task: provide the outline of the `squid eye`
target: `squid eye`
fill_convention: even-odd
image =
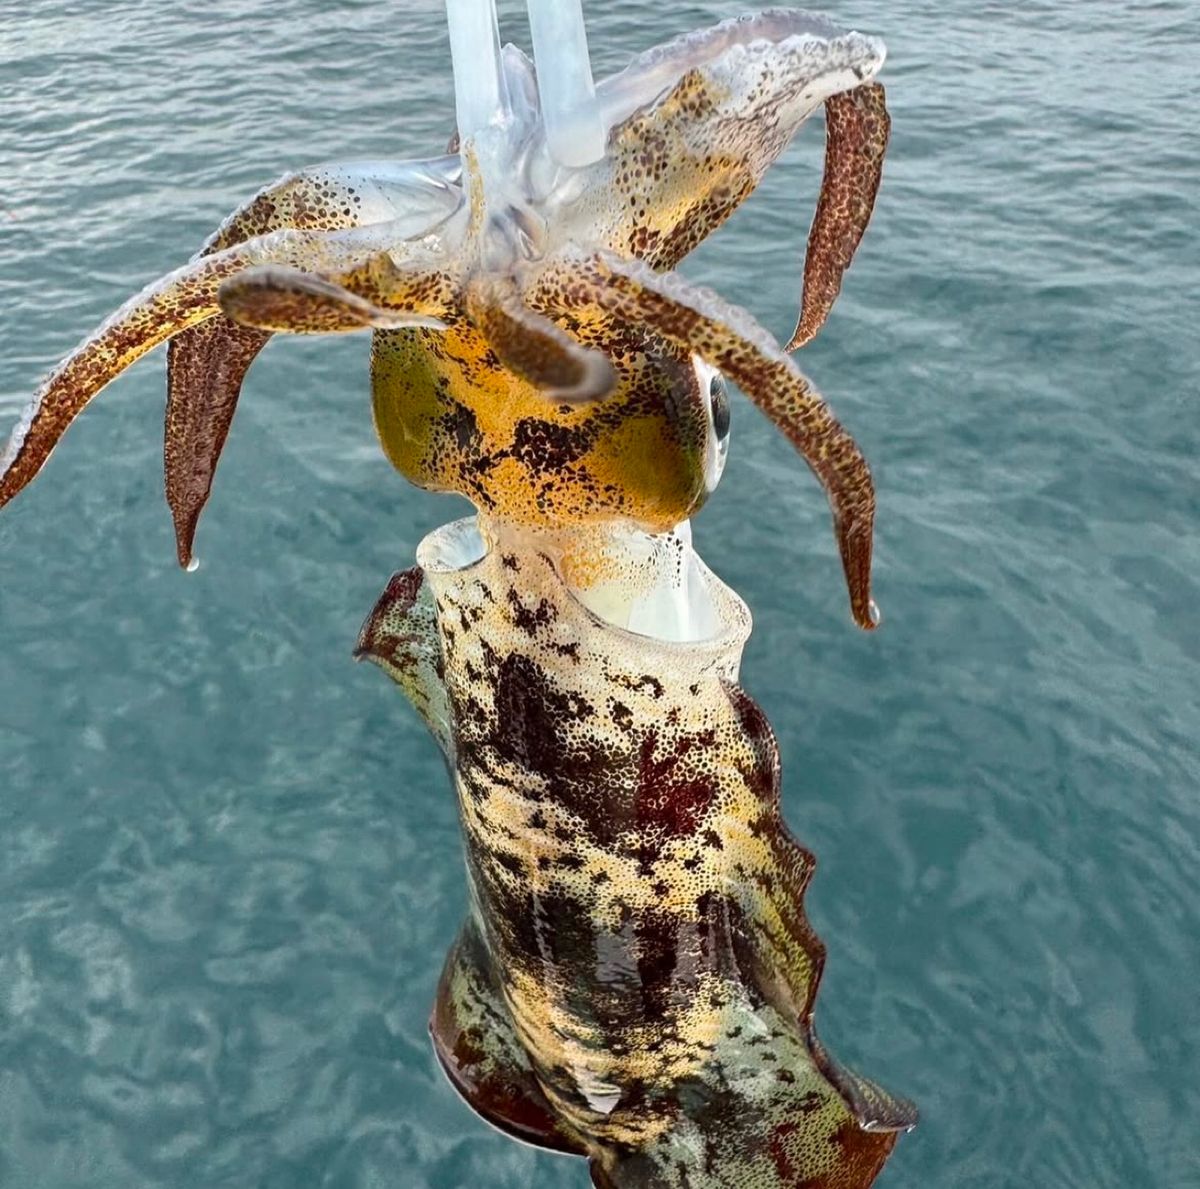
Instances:
[[[711,380],[709,393],[713,431],[718,443],[723,442],[729,436],[731,412],[727,386],[721,374],[714,374]]]
[[[722,376],[714,368],[698,357],[693,357],[698,382],[694,397],[706,404],[707,438],[705,449],[704,473],[706,491],[710,493],[715,489],[723,471],[728,450],[728,441],[730,429],[730,404],[727,386]]]

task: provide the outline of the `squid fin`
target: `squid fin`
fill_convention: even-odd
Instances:
[[[809,1046],[824,1075],[839,1093],[863,1129],[870,1132],[906,1132],[912,1130],[918,1122],[918,1111],[914,1103],[904,1098],[894,1095],[873,1081],[842,1065],[828,1053],[814,1031],[809,1029]]]
[[[838,1064],[823,1047],[811,1023],[826,950],[807,922],[803,897],[814,868],[813,858],[793,839],[781,817],[779,748],[766,717],[745,691],[730,681],[725,687],[741,723],[743,778],[763,803],[754,834],[767,844],[766,863],[746,869],[734,895],[738,911],[724,914],[738,970],[736,989],[723,1004],[721,1018],[691,1075],[660,1091],[655,1105],[666,1126],[634,1136],[625,1144],[602,1141],[594,1146],[590,1166],[594,1184],[601,1189],[722,1189],[736,1184],[765,1189],[865,1189],[873,1184],[900,1134],[918,1121],[915,1107]],[[650,1115],[645,1102],[639,1102],[635,1118],[641,1121]]]
[[[583,1154],[583,1148],[556,1119],[535,1078],[498,989],[488,971],[486,951],[473,920],[468,920],[449,954],[442,972],[430,1025],[435,1052],[451,1084],[477,1113],[502,1131],[529,1144],[564,1153]]]
[[[423,720],[444,753],[448,755],[451,747],[450,710],[443,678],[443,667],[434,598],[419,566],[395,574],[361,629],[354,652],[354,658],[371,660],[397,683]]]
[[[911,1126],[915,1117],[910,1108],[897,1126],[865,1125],[839,1085],[832,1082],[794,1031],[758,1011],[750,1011],[716,1041],[705,1069],[693,1080],[675,1091],[681,1109],[667,1129],[643,1142],[627,1146],[601,1144],[593,1153],[590,1168],[597,1189],[724,1189],[735,1184],[759,1189],[868,1189],[879,1175],[901,1132]]]

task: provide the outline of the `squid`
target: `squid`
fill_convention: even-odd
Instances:
[[[803,911],[814,860],[782,823],[778,745],[764,714],[737,682],[750,612],[693,551],[689,523],[719,482],[728,449],[730,379],[786,436],[827,494],[854,623],[870,631],[880,620],[870,589],[875,491],[861,450],[790,356],[824,325],[873,211],[889,134],[881,41],[805,11],[774,10],[730,20],[648,51],[612,78],[593,80],[580,0],[527,0],[535,61],[501,40],[494,0],[446,0],[457,126],[448,151],[422,160],[357,162],[307,169],[274,182],[234,212],[191,260],[126,303],[51,373],[17,424],[0,461],[0,506],[27,487],[71,423],[102,388],[159,343],[168,343],[165,484],[181,566],[192,567],[195,536],[248,369],[272,334],[371,333],[372,416],[385,456],[417,487],[466,495],[477,514],[434,531],[418,548],[418,566],[395,575],[360,633],[355,655],[381,666],[401,687],[443,751],[460,806],[472,908],[443,970],[431,1022],[434,1049],[451,1082],[482,1117],[523,1141],[585,1157],[600,1189],[866,1189],[916,1115],[912,1105],[837,1064],[816,1036],[813,1007],[826,953]],[[683,279],[674,269],[751,194],[804,122],[825,109],[825,169],[809,235],[796,328],[785,348],[746,311]]]

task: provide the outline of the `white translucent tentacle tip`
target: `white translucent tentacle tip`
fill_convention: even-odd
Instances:
[[[200,562],[197,557],[193,556],[188,562],[186,566],[186,573],[194,573],[198,571],[200,567]]]

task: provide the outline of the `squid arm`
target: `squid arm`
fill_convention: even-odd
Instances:
[[[400,289],[394,278],[405,276],[416,307],[408,311],[420,317],[437,317],[446,310],[439,260],[417,242],[397,247],[397,228],[389,223],[344,231],[322,232],[289,230],[270,233],[198,259],[154,283],[123,306],[61,363],[45,382],[20,419],[0,460],[0,507],[7,503],[34,478],[72,421],[112,379],[159,343],[218,314],[219,286],[251,267],[271,263],[330,276],[377,282],[379,258],[387,253],[392,293]]]
[[[800,316],[795,330],[785,349],[790,352],[809,343],[822,327],[840,291],[842,280],[869,222],[882,176],[882,169],[891,127],[882,85],[873,83],[826,99],[826,153],[822,185],[808,241]]]
[[[710,291],[690,285],[676,274],[658,274],[642,262],[625,260],[607,251],[573,262],[559,274],[548,269],[541,281],[548,305],[556,303],[565,310],[582,306],[599,307],[614,316],[646,327],[694,353],[734,381],[794,445],[823,486],[831,506],[854,622],[868,631],[877,626],[880,615],[871,597],[870,579],[875,496],[868,465],[851,435],[840,424],[822,398],[771,336],[745,311],[730,305]]]
[[[417,310],[439,309],[448,313],[448,304],[432,303],[422,293],[429,280],[422,274],[407,275],[395,269],[388,254],[381,253],[334,281],[293,268],[277,265],[262,265],[246,270],[220,285],[218,300],[224,315],[238,325],[269,333],[315,334],[352,332],[364,329],[397,329],[406,327],[445,328],[443,319]]]
[[[548,400],[581,403],[595,400],[611,392],[616,383],[616,373],[608,358],[601,352],[584,348],[560,328],[525,305],[516,284],[509,278],[497,276],[479,276],[468,285],[466,297],[468,315],[486,339],[504,366],[538,387]]]
[[[462,199],[454,180],[459,163],[456,156],[401,163],[369,161],[321,167],[287,175],[261,191],[227,218],[197,255],[208,256],[263,234],[286,229],[331,231],[404,218],[410,235],[454,211]],[[189,566],[196,525],[207,499],[247,371],[270,338],[270,332],[239,325],[221,313],[178,334],[168,345],[168,390],[164,440],[165,489],[174,520],[179,563]]]
[[[304,334],[345,332],[368,328],[385,330],[417,326],[445,328],[440,320],[407,312],[413,298],[398,303],[386,280],[369,287],[360,276],[354,285],[330,282],[318,276],[273,264],[247,270],[220,286],[219,301],[224,314],[238,324],[266,332],[281,331]],[[492,347],[503,366],[540,388],[548,401],[581,403],[598,399],[613,390],[617,374],[604,353],[584,348],[555,324],[526,306],[513,279],[499,275],[480,275],[466,285],[465,302],[468,317]],[[378,304],[359,294],[371,288],[395,309]]]
[[[581,201],[589,212],[603,193],[609,210],[620,211],[607,247],[669,270],[721,225],[758,184],[804,122],[823,102],[863,88],[884,64],[883,43],[862,34],[844,31],[812,13],[775,11],[727,22],[653,50],[597,87],[597,103],[610,125],[608,158]],[[842,141],[826,161],[841,161]]]

